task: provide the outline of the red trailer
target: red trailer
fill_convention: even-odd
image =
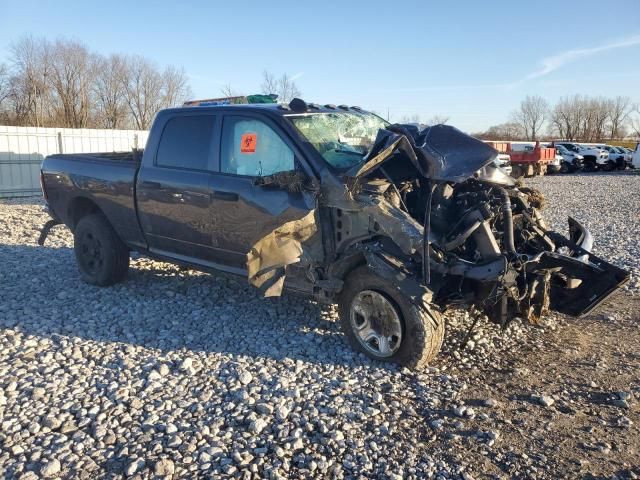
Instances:
[[[511,159],[512,171],[511,175],[517,179],[524,176],[529,177],[546,174],[547,169],[547,165],[554,161],[556,153],[554,148],[547,148],[541,147],[539,142],[535,142],[535,146],[523,149],[523,150],[518,149],[514,150],[513,145],[509,142],[501,142],[487,141],[487,143],[500,152],[509,154]]]

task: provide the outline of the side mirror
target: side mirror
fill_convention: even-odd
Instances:
[[[306,173],[301,170],[297,169],[295,170],[279,172],[266,176],[256,177],[253,184],[266,188],[270,188],[284,190],[293,193],[302,192],[302,191],[311,187],[311,180]]]

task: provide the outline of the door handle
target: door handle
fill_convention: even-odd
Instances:
[[[212,198],[227,201],[237,201],[239,198],[239,194],[232,192],[216,191],[212,194]]]
[[[160,182],[148,181],[144,181],[140,183],[143,188],[154,189],[161,189],[162,187],[161,183]]]

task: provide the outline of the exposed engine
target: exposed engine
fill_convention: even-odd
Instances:
[[[434,180],[419,175],[409,176],[406,166],[395,170],[380,168],[372,171],[362,185],[362,192],[369,197],[381,196],[391,209],[403,212],[422,229],[421,248],[410,256],[402,255],[404,266],[433,293],[432,302],[444,309],[457,304],[472,305],[485,313],[491,320],[504,326],[513,319],[519,317],[535,322],[550,309],[577,316],[587,313],[598,305],[628,279],[628,273],[590,254],[591,235],[574,220],[569,218],[570,239],[548,229],[539,211],[545,200],[538,191],[518,185],[493,165],[487,165],[477,174],[460,181]],[[395,235],[391,227],[385,232],[399,246],[409,227]],[[405,153],[396,148],[396,158]],[[388,243],[383,250],[390,251]],[[395,220],[398,214],[389,216]]]

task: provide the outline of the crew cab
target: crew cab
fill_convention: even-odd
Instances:
[[[445,311],[454,306],[475,307],[503,327],[518,317],[535,322],[550,309],[576,316],[587,314],[629,279],[628,273],[589,253],[594,239],[579,223],[569,218],[569,239],[546,228],[538,209],[539,193],[520,186],[495,164],[496,150],[448,125],[437,125],[413,133],[401,125],[391,125],[374,114],[355,107],[312,104],[296,98],[288,104],[195,106],[164,110],[157,114],[144,151],[107,154],[51,155],[42,162],[42,188],[52,220],[44,226],[39,243],[44,244],[49,229],[62,222],[73,232],[75,256],[81,278],[92,285],[109,286],[126,278],[131,252],[208,271],[221,271],[243,276],[266,296],[278,296],[285,290],[307,295],[323,302],[337,302],[342,329],[353,347],[375,359],[416,367],[431,361],[443,344]]]
[[[562,142],[554,142],[554,145],[560,145],[572,152],[581,155],[583,158],[583,168],[588,171],[594,171],[600,168],[605,168],[608,164],[609,156],[608,152],[598,148],[579,144],[571,142]]]
[[[564,145],[555,143],[555,145],[549,145],[555,147],[557,154],[561,156],[562,158],[560,165],[560,173],[566,173],[578,171],[582,168],[584,157],[580,154],[573,151],[568,150]]]
[[[608,152],[608,162],[603,166],[603,170],[607,171],[611,171],[615,169],[619,169],[624,170],[626,167],[626,152],[620,150],[614,146],[603,144],[598,144],[593,146],[602,150]]]

